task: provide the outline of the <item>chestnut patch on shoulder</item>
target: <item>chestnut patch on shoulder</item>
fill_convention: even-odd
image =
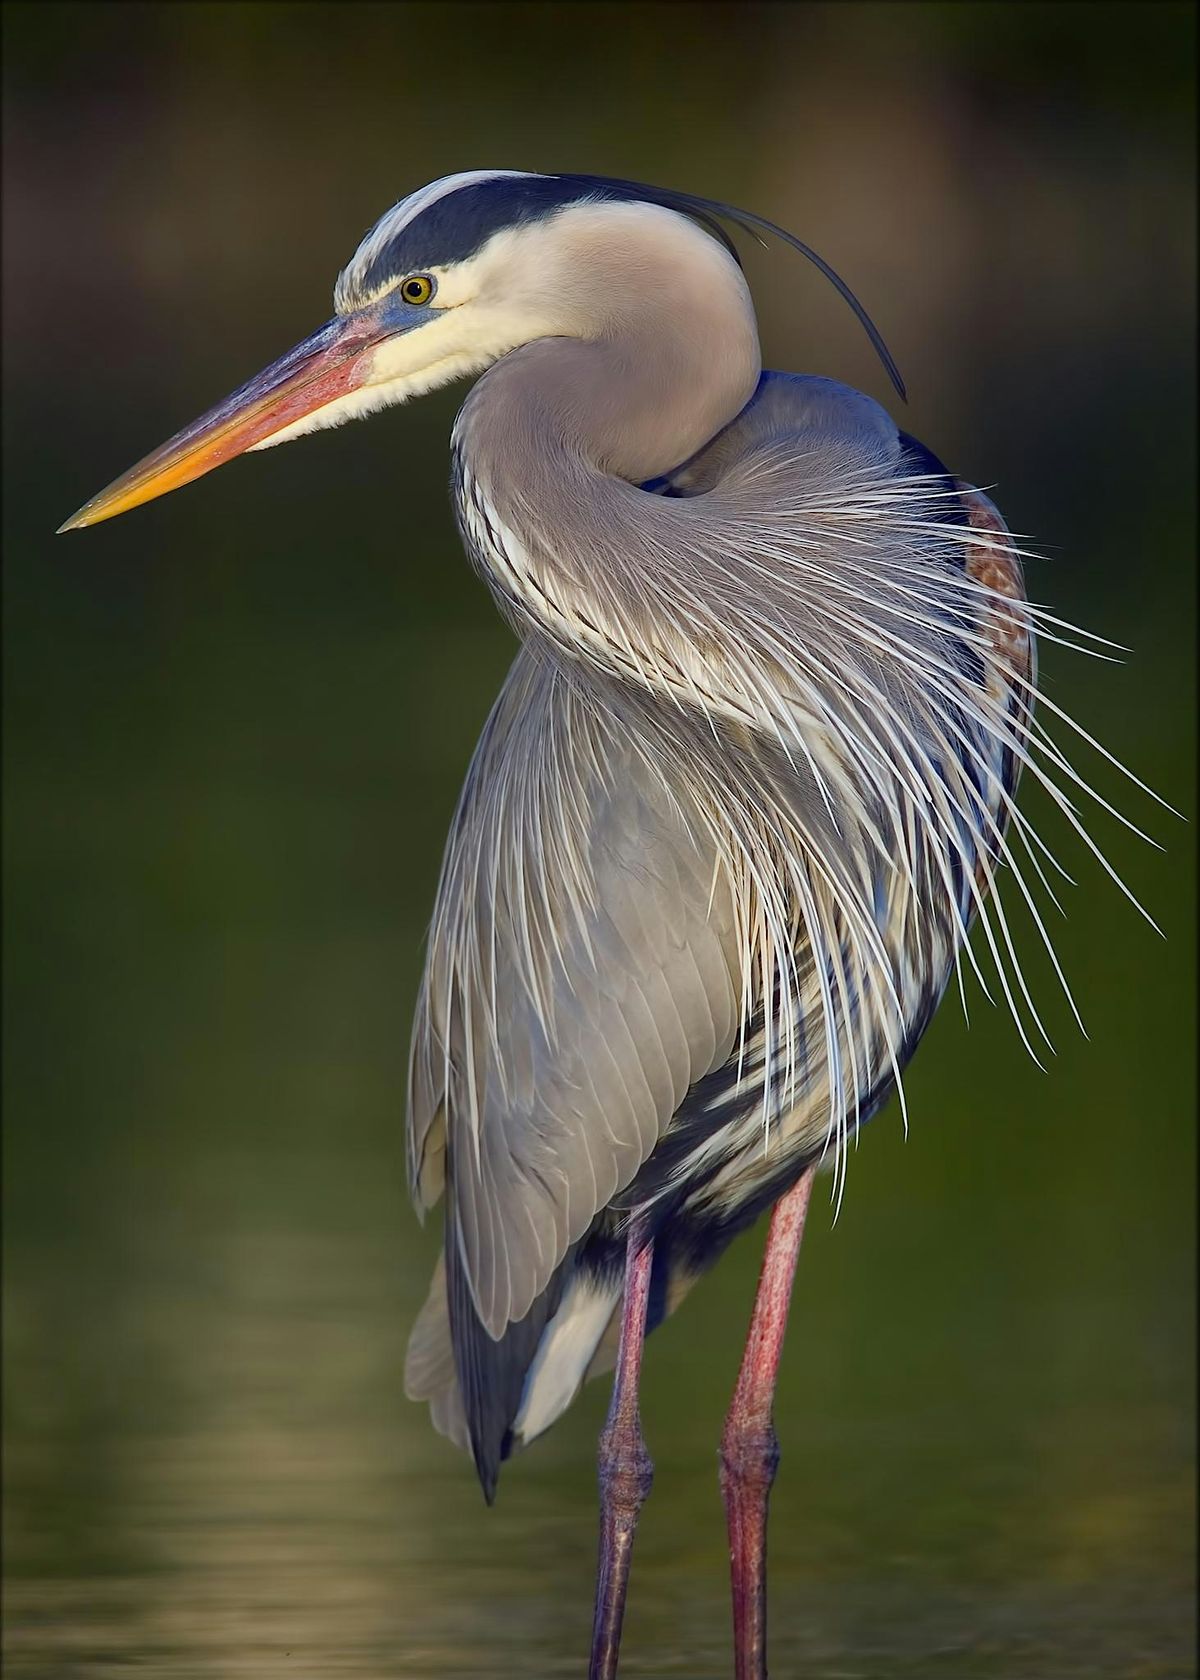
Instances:
[[[1030,676],[1030,640],[1027,616],[1021,609],[1025,596],[1023,572],[1004,521],[987,498],[965,486],[960,486],[972,530],[992,533],[993,541],[969,544],[965,569],[968,576],[992,596],[991,610],[985,615],[985,628],[996,656],[1013,676],[1026,679]],[[1014,602],[1011,608],[1004,604],[1005,599]]]

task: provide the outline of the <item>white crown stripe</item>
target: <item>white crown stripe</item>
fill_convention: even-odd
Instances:
[[[529,178],[533,172],[499,169],[463,171],[446,176],[417,190],[388,210],[367,234],[336,282],[334,297],[335,311],[344,313],[355,307],[362,290],[363,280],[372,264],[395,238],[419,216],[446,197],[464,188],[492,180],[506,178]]]

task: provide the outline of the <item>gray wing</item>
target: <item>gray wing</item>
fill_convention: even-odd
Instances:
[[[417,1205],[427,1207],[448,1184],[447,1242],[453,1244],[477,1314],[493,1339],[529,1312],[569,1249],[648,1158],[691,1084],[726,1061],[740,1020],[732,906],[700,821],[643,757],[602,694],[527,643],[517,656],[475,753],[447,846],[415,1023],[410,1072],[409,1163]]]

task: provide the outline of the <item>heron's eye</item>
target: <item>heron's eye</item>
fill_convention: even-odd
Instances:
[[[425,275],[414,275],[403,281],[400,287],[401,295],[407,303],[416,306],[424,305],[429,301],[435,291],[435,282],[432,277]]]

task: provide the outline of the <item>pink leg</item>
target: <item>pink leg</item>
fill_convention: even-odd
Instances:
[[[787,1321],[792,1284],[816,1167],[812,1168],[777,1202],[771,1218],[752,1319],[737,1383],[724,1428],[720,1452],[720,1482],[726,1509],[731,1558],[736,1680],[766,1680],[766,1532],[768,1499],[780,1454],[772,1416],[772,1402]]]
[[[599,1475],[601,1498],[601,1533],[589,1680],[611,1680],[616,1675],[630,1561],[639,1511],[651,1486],[653,1467],[642,1437],[638,1407],[638,1390],[654,1244],[644,1240],[636,1223],[630,1226],[626,1255],[624,1294],[618,1356],[612,1401],[600,1442]]]

